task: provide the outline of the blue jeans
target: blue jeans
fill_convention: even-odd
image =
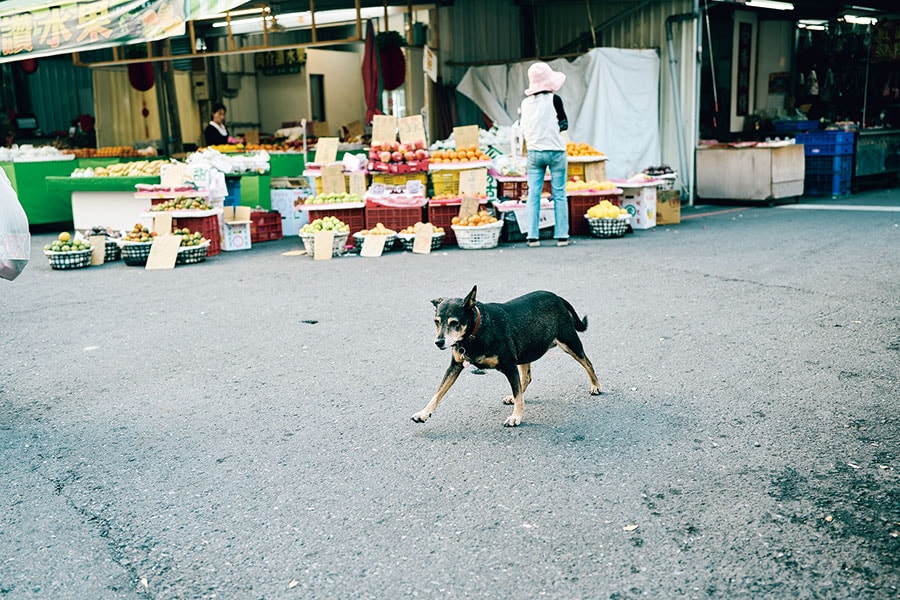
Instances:
[[[566,239],[569,235],[569,223],[568,204],[565,188],[567,176],[567,153],[563,150],[558,151],[550,150],[529,150],[527,154],[528,194],[526,209],[528,224],[528,240],[540,240],[539,228],[540,202],[546,168],[550,168],[551,187],[555,220],[554,235],[555,239]]]

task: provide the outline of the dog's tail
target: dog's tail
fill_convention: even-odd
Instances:
[[[565,306],[570,314],[572,318],[575,329],[579,332],[583,332],[586,331],[588,324],[587,316],[586,315],[582,318],[579,317],[575,310],[570,303],[566,300],[561,298]]]

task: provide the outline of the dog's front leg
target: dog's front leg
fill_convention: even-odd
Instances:
[[[428,403],[423,409],[412,416],[412,420],[416,422],[425,422],[432,414],[436,409],[441,400],[457,379],[463,368],[463,363],[457,361],[455,355],[445,373],[437,391]]]
[[[518,366],[514,364],[497,367],[508,379],[511,388],[512,394],[511,398],[514,405],[514,409],[511,415],[504,421],[504,426],[509,427],[515,427],[521,424],[524,411],[523,389],[521,385]]]

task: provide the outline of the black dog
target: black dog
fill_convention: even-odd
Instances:
[[[523,393],[531,381],[531,363],[539,359],[550,349],[557,345],[583,366],[589,375],[592,395],[601,394],[600,384],[590,361],[585,354],[578,333],[587,330],[587,318],[580,319],[572,306],[564,299],[549,291],[535,291],[504,303],[476,303],[476,285],[465,298],[435,299],[436,346],[441,349],[452,347],[451,363],[444,375],[438,390],[426,406],[411,418],[417,422],[424,422],[429,418],[461,372],[466,361],[479,368],[497,369],[507,377],[513,394],[503,399],[505,404],[514,404],[514,411],[506,420],[504,426],[518,426],[522,420],[524,409]]]

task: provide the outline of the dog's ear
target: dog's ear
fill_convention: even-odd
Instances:
[[[472,308],[475,304],[476,299],[477,285],[472,287],[472,289],[466,297],[464,301],[465,308]]]
[[[443,301],[445,299],[441,298],[434,298],[436,299],[432,299],[431,302],[435,307],[439,306]]]

